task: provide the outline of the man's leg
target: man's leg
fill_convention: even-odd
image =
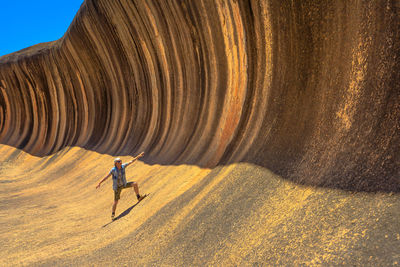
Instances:
[[[114,219],[115,215],[116,208],[118,203],[118,201],[120,198],[121,188],[118,188],[118,189],[114,191],[114,203],[112,207],[112,213],[111,218]]]
[[[133,187],[136,194],[138,200],[140,200],[144,197],[140,195],[138,185],[136,182],[129,182],[127,185],[127,186],[132,187]]]
[[[115,214],[116,209],[118,202],[118,200],[115,200],[113,205],[112,208],[112,214]]]

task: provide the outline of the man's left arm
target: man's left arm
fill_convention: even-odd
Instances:
[[[125,167],[127,167],[138,159],[144,156],[144,152],[141,152],[141,153],[129,162],[125,164]]]

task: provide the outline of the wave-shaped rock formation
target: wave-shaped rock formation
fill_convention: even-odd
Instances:
[[[49,155],[67,146],[77,146],[109,154],[131,155],[144,149],[147,153],[146,162],[166,164],[191,164],[208,167],[238,162],[248,162],[265,167],[284,177],[301,183],[363,191],[399,191],[400,97],[399,57],[400,53],[399,5],[392,1],[129,1],[86,0],[63,38],[54,42],[38,45],[0,58],[0,142],[39,156]]]
[[[399,264],[400,218],[400,79],[399,75],[400,37],[399,6],[396,1],[291,1],[112,0],[86,0],[64,37],[54,42],[40,44],[0,58],[0,226],[0,265],[81,266],[113,266],[118,265],[153,266],[320,265],[389,266]],[[137,206],[133,190],[124,190],[117,208],[117,221],[109,221],[113,196],[110,179],[97,189],[96,185],[109,171],[117,154],[126,162],[142,149],[146,151],[145,162],[136,161],[127,171],[127,179],[137,181],[142,192],[151,194]]]

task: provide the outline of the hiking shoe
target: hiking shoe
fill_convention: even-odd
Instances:
[[[139,203],[142,199],[144,199],[145,196],[143,195],[141,195],[137,197]]]
[[[111,218],[113,221],[115,219],[115,215],[116,214],[112,213]]]

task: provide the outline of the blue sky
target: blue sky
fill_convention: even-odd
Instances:
[[[63,0],[59,1],[55,0],[0,0],[0,56],[8,54],[39,43],[57,40],[63,36],[84,0]]]

